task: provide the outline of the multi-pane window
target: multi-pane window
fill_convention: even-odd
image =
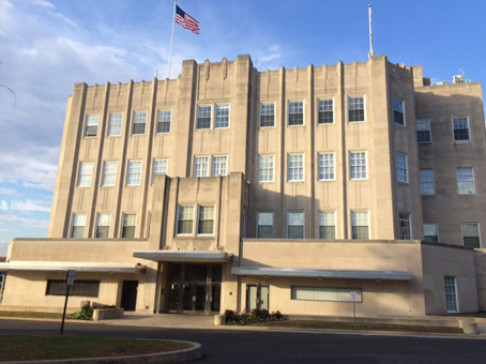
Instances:
[[[73,219],[71,235],[72,238],[83,238],[85,226],[86,224],[86,215],[84,214],[73,214]]]
[[[472,168],[457,168],[456,170],[458,186],[458,194],[476,194],[475,186],[474,173]]]
[[[192,234],[193,232],[194,207],[192,206],[179,206],[178,211],[178,215],[177,234]]]
[[[147,116],[147,112],[141,111],[143,112],[134,112],[133,117],[133,124],[132,133],[133,135],[138,134],[145,134]]]
[[[80,280],[76,279],[70,289],[70,296],[89,297],[98,297],[99,295],[100,280]],[[51,295],[64,296],[66,293],[66,280],[57,280],[47,279],[46,295]]]
[[[198,225],[198,234],[213,234],[214,230],[215,211],[214,206],[199,206]]]
[[[444,279],[445,296],[447,313],[457,313],[458,311],[457,289],[456,282],[456,278],[452,276],[445,276]]]
[[[288,105],[288,124],[289,126],[294,125],[303,125],[304,123],[304,105],[303,101],[297,101],[293,102],[289,102]]]
[[[431,137],[430,120],[426,119],[420,119],[422,120],[417,120],[416,123],[417,137],[418,143],[430,143],[431,141]]]
[[[319,239],[327,239],[334,240],[336,237],[336,217],[334,211],[319,211],[318,219],[319,225]]]
[[[227,156],[213,156],[212,161],[212,175],[213,177],[222,176],[226,176],[227,174]]]
[[[469,121],[468,117],[457,117],[453,118],[453,124],[454,140],[457,141],[468,141],[470,138],[469,125]]]
[[[410,240],[411,238],[411,214],[408,212],[399,212],[399,238],[403,240]]]
[[[79,170],[78,183],[78,187],[89,187],[91,186],[93,167],[93,163],[80,163]]]
[[[304,211],[289,211],[287,215],[287,235],[289,239],[304,239]]]
[[[394,122],[397,124],[401,125],[405,125],[404,108],[404,101],[400,99],[394,98],[393,101],[393,114]]]
[[[420,185],[421,195],[434,195],[435,193],[434,171],[431,169],[424,169],[420,170]]]
[[[98,127],[99,121],[99,115],[88,115],[86,118],[85,136],[88,137],[96,136],[97,134]]]
[[[318,153],[318,180],[322,181],[325,180],[335,180],[335,168],[334,153]]]
[[[289,182],[294,181],[303,181],[304,179],[304,155],[302,154],[289,154],[288,157],[288,166],[287,170],[288,176],[288,180]]]
[[[424,231],[424,241],[434,242],[438,242],[439,241],[438,232],[438,225],[433,223],[424,223],[423,227]]]
[[[197,129],[210,129],[211,125],[211,106],[198,106],[197,113]]]
[[[135,238],[136,218],[136,214],[130,213],[125,213],[123,214],[122,229],[122,233],[121,237],[124,238],[131,238],[131,239]]]
[[[463,240],[464,246],[471,248],[481,248],[480,235],[480,231],[479,224],[477,223],[463,223],[462,226],[462,230]]]
[[[157,114],[157,127],[156,132],[159,133],[168,133],[170,132],[171,120],[171,111],[169,110],[159,110]]]
[[[257,237],[260,238],[273,238],[274,236],[274,216],[273,212],[258,212],[257,223]]]
[[[114,161],[110,162],[105,162],[104,164],[102,180],[102,186],[105,187],[111,186],[115,186],[116,182],[117,172],[118,166],[118,162]]]
[[[259,172],[258,178],[259,182],[273,182],[274,180],[274,156],[272,155],[259,155],[259,162],[258,169],[259,167],[258,174]]]
[[[352,239],[365,240],[369,240],[369,216],[367,211],[351,211],[352,238]]]
[[[362,96],[358,96],[356,97],[348,97],[348,118],[349,122],[358,122],[365,121],[365,116],[364,97]]]
[[[333,123],[334,121],[334,112],[333,99],[319,99],[318,102],[318,124],[326,124]]]
[[[362,290],[358,288],[343,288],[321,287],[309,287],[291,286],[291,300],[315,301],[338,302],[362,302]]]
[[[193,176],[196,177],[208,177],[209,175],[209,157],[207,156],[195,156],[194,159],[194,163]]]
[[[107,213],[100,213],[98,215],[96,229],[95,237],[98,238],[108,238],[111,221],[111,214]]]
[[[168,174],[167,173],[168,163],[168,159],[156,159],[155,161],[154,159],[152,178],[152,185],[155,181],[156,176],[160,176]]]
[[[122,126],[123,114],[121,113],[111,113],[109,117],[108,134],[108,136],[120,136],[122,131]]]
[[[217,104],[215,107],[215,117],[214,128],[228,128],[229,126],[230,112],[230,105],[228,104]]]
[[[139,185],[141,184],[142,172],[142,161],[129,161],[128,163],[127,180],[127,186],[132,186]]]
[[[396,173],[397,181],[400,182],[404,183],[408,183],[408,160],[407,155],[398,152],[395,154],[396,158]]]
[[[350,179],[354,180],[357,179],[367,179],[367,157],[366,152],[350,152],[349,156],[350,164]]]
[[[275,114],[275,106],[273,103],[263,104],[263,102],[260,106],[260,127],[272,127],[274,126]]]

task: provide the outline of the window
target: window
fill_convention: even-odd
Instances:
[[[212,175],[213,177],[222,176],[226,176],[227,174],[227,156],[213,156],[212,161]]]
[[[417,136],[418,143],[422,144],[425,143],[429,143],[431,142],[431,138],[430,121],[427,119],[423,119],[421,120],[417,120],[416,122]]]
[[[260,238],[273,238],[274,236],[274,216],[273,212],[258,212],[257,223],[258,223],[257,228],[257,237]]]
[[[275,113],[275,106],[273,103],[263,104],[263,102],[260,106],[260,127],[273,127],[274,125]]]
[[[144,134],[145,132],[146,125],[147,113],[145,112],[134,112],[133,119],[133,126],[132,133],[133,135],[140,134]]]
[[[298,101],[300,102],[289,102],[288,107],[289,107],[288,116],[288,124],[289,126],[296,125],[303,125],[304,123],[304,105],[303,101]]]
[[[193,176],[196,177],[208,177],[209,175],[209,157],[207,156],[197,156],[195,157],[194,158],[194,171]]]
[[[329,180],[335,180],[335,172],[334,153],[318,153],[318,181]]]
[[[304,155],[302,154],[289,154],[288,157],[288,180],[289,182],[296,181],[303,181],[304,179],[304,165],[303,167],[304,159]]]
[[[456,278],[452,276],[445,276],[444,279],[446,306],[447,313],[456,313],[458,312],[457,289],[456,282]]]
[[[159,160],[154,160],[152,176],[152,185],[155,181],[156,176],[160,176],[165,175],[167,174],[168,160],[166,159],[157,159]]]
[[[477,223],[464,223],[462,224],[462,228],[463,242],[464,246],[471,248],[481,248],[480,235],[480,231],[479,224]]]
[[[108,238],[111,221],[111,214],[105,213],[101,213],[99,214],[98,215],[97,224],[95,236],[97,238]]]
[[[113,162],[105,162],[104,165],[102,181],[102,186],[105,187],[111,186],[115,186],[116,182],[118,164],[119,163],[115,161]]]
[[[260,155],[259,158],[259,173],[258,178],[259,182],[273,182],[274,180],[274,156],[272,155]]]
[[[438,242],[439,241],[438,232],[438,228],[437,224],[430,223],[426,223],[423,225],[424,231],[424,241],[434,242]]]
[[[334,123],[334,114],[333,99],[322,99],[324,100],[319,99],[318,102],[318,124],[325,124]]]
[[[177,234],[192,234],[193,230],[193,225],[194,207],[190,206],[179,206],[178,211],[178,219]]]
[[[404,183],[408,183],[408,160],[407,155],[400,153],[396,152],[396,171],[397,181],[400,182]]]
[[[367,157],[366,152],[350,152],[349,158],[350,160],[350,180],[363,179],[367,179]]]
[[[121,238],[128,238],[132,239],[135,238],[136,218],[136,214],[128,213],[124,213],[123,216],[122,234]]]
[[[216,105],[215,110],[215,119],[214,128],[228,128],[229,126],[230,109],[230,105],[226,104],[224,105]]]
[[[349,288],[339,288],[317,287],[305,287],[291,286],[291,299],[294,300],[319,301],[338,302],[362,302],[362,290],[358,288],[359,289]]]
[[[304,211],[295,211],[293,212],[288,212],[287,217],[287,223],[288,229],[287,234],[289,239],[304,239]]]
[[[456,170],[458,186],[458,194],[474,194],[476,193],[475,188],[475,183],[473,169],[471,168],[457,168]]]
[[[367,240],[369,239],[369,219],[368,212],[364,211],[351,211],[352,236],[352,239]]]
[[[203,234],[209,235],[213,234],[214,230],[214,216],[215,218],[214,210],[214,206],[200,206],[199,208],[198,227],[198,234],[204,235]]]
[[[401,125],[405,125],[404,108],[404,101],[400,99],[394,98],[393,101],[393,114],[394,122],[397,124]]]
[[[348,97],[348,118],[349,122],[360,122],[365,121],[364,96],[360,96],[358,97]]]
[[[93,167],[93,163],[82,163],[84,162],[80,163],[79,172],[78,183],[78,187],[89,187],[91,186]]]
[[[142,172],[142,161],[129,161],[128,165],[127,180],[127,186],[132,186],[139,185],[141,184]]]
[[[76,279],[70,289],[70,296],[94,297],[98,297],[99,291],[100,281],[82,280],[78,280]],[[46,295],[51,295],[66,296],[66,280],[52,280],[47,280]]]
[[[121,113],[111,113],[109,117],[108,136],[120,136],[122,131],[122,126],[123,114]]]
[[[72,238],[83,238],[84,234],[84,231],[86,223],[86,215],[84,214],[73,214],[73,219],[71,235]]]
[[[318,215],[319,223],[319,239],[325,239],[334,240],[336,237],[336,219],[334,211],[319,211],[319,217]]]
[[[99,115],[89,115],[86,117],[86,121],[85,136],[88,137],[92,137],[97,136],[97,132],[99,121]]]
[[[434,171],[431,169],[424,169],[420,170],[420,183],[421,195],[434,195],[435,193]]]
[[[454,140],[457,141],[467,141],[470,139],[469,128],[469,121],[468,117],[457,117],[453,118],[453,124]]]
[[[411,217],[410,213],[406,212],[399,212],[399,239],[406,240],[410,240],[411,238]]]
[[[171,120],[171,111],[169,110],[159,110],[157,114],[157,128],[156,132],[159,133],[168,133],[170,132]]]
[[[198,106],[197,113],[197,129],[210,129],[211,125],[211,106]]]

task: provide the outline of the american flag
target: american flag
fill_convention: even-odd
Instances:
[[[192,30],[191,31],[196,34],[199,34],[200,30],[199,26],[199,22],[181,9],[180,7],[176,5],[176,9],[175,22],[181,25],[186,29]]]

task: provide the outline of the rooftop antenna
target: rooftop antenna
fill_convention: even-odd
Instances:
[[[372,7],[370,3],[369,6],[369,42],[370,50],[368,55],[371,57],[375,55],[373,47],[373,38],[372,19]]]

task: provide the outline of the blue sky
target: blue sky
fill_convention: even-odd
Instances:
[[[173,13],[173,0],[0,0],[0,255],[5,255],[8,242],[14,237],[46,237],[62,133],[66,103],[75,82],[98,84],[148,80],[153,79],[156,69],[160,78],[166,78]],[[200,22],[201,34],[196,35],[178,25],[175,29],[171,77],[177,77],[184,59],[219,61],[223,58],[231,60],[240,54],[250,54],[255,67],[259,70],[302,67],[343,62],[366,61],[369,48],[368,37],[368,0],[267,0],[179,0],[178,5]],[[486,82],[486,25],[486,0],[372,0],[375,54],[386,55],[391,62],[410,65],[423,64],[425,75],[435,81],[451,80],[452,75],[464,72],[468,80]]]

